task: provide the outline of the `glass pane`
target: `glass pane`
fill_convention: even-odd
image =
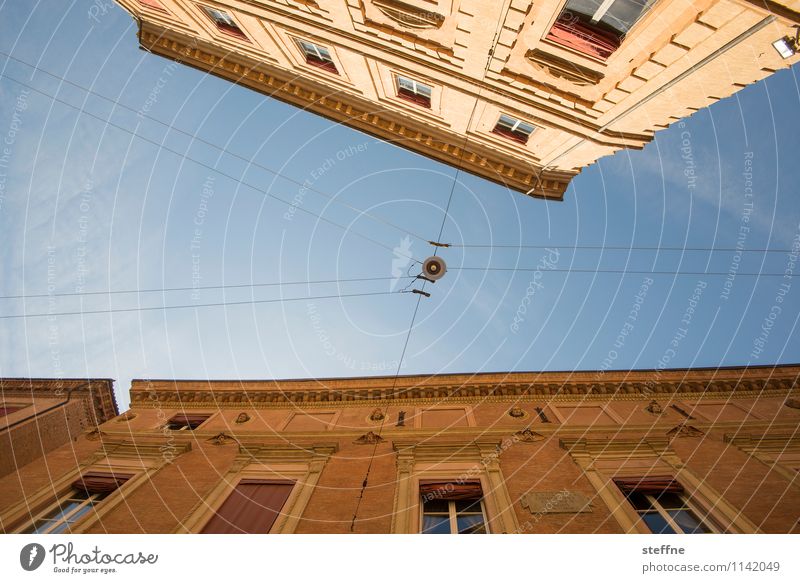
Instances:
[[[497,125],[504,128],[511,129],[515,124],[517,120],[506,115],[502,114],[499,119]]]
[[[631,492],[627,497],[631,504],[638,510],[649,510],[652,506],[651,502],[647,498],[645,495],[638,492]]]
[[[79,510],[73,515],[69,517],[69,522],[73,523],[77,521],[88,513],[93,507],[91,503],[86,505]]]
[[[450,529],[449,516],[427,515],[423,515],[423,534],[450,534]]]
[[[414,85],[412,81],[406,78],[402,77],[398,77],[398,84],[400,88],[406,89],[413,92],[414,88]]]
[[[687,534],[698,534],[711,532],[710,529],[699,520],[694,513],[688,510],[675,510],[669,512],[670,517],[674,520],[682,531]]]
[[[518,126],[516,131],[520,132],[526,135],[526,136],[531,134],[533,132],[534,128],[529,124],[522,122]]]
[[[455,501],[456,512],[460,514],[463,513],[482,513],[480,499],[474,499],[470,500],[461,500]]]
[[[68,523],[65,522],[61,522],[58,526],[51,531],[50,530],[50,534],[55,534],[62,533],[68,530]]]
[[[647,512],[641,515],[643,520],[651,531],[656,534],[675,534],[674,530],[658,512],[653,511],[651,512]]]
[[[457,518],[457,526],[459,534],[485,534],[486,532],[485,526],[482,514],[480,515],[459,515]]]
[[[327,48],[323,47],[317,47],[320,57],[326,60],[332,60],[331,57],[330,53]]]
[[[667,510],[686,508],[686,504],[679,494],[672,493],[662,493],[655,498],[663,508]]]
[[[600,21],[623,33],[628,32],[645,11],[649,4],[649,0],[615,0]]]
[[[54,520],[58,520],[79,506],[84,501],[70,501],[62,504],[60,510],[58,506],[53,509],[52,513],[48,514],[47,518]]]
[[[429,500],[424,502],[424,513],[449,513],[448,501],[442,500]]]
[[[423,84],[417,83],[416,90],[417,94],[430,98],[432,95],[432,88],[428,86]]]
[[[604,0],[570,0],[566,3],[565,10],[575,15],[581,15],[585,17],[585,20],[591,20],[592,17],[596,12]]]

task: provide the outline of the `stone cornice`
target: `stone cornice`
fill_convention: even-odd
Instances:
[[[219,50],[202,40],[179,38],[178,34],[160,30],[149,30],[144,24],[139,40],[148,51],[216,75],[269,96],[303,108],[400,146],[463,169],[514,190],[536,197],[561,200],[575,172],[559,170],[544,170],[532,160],[499,154],[495,148],[471,141],[465,149],[463,136],[427,122],[383,108],[368,100],[314,82],[289,71],[282,71],[276,65],[257,60],[249,56],[229,51],[220,56]]]
[[[455,374],[401,377],[364,377],[358,378],[255,381],[133,380],[131,391],[132,408],[176,406],[190,408],[209,406],[221,408],[246,406],[256,408],[355,406],[400,404],[419,405],[440,403],[511,402],[523,400],[552,402],[661,399],[735,398],[784,397],[796,389],[800,366],[780,366],[779,367],[650,371],[578,372]]]
[[[27,398],[48,398],[65,400],[76,400],[81,399],[85,404],[88,417],[101,423],[118,415],[118,409],[113,389],[114,379],[102,378],[0,378],[0,399]]]

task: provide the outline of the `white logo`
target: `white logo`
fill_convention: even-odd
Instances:
[[[390,285],[390,291],[394,291],[403,275],[405,270],[411,262],[411,241],[409,235],[401,240],[399,245],[393,248],[394,258],[392,262],[391,274],[393,278]]]

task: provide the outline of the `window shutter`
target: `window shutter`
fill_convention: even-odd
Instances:
[[[170,422],[175,423],[184,423],[190,425],[197,425],[201,424],[211,416],[207,414],[180,413],[173,416],[170,420]]]
[[[420,495],[427,500],[454,500],[477,499],[482,498],[483,494],[480,482],[467,482],[463,483],[453,482],[425,482],[420,484]]]
[[[622,44],[619,36],[586,23],[580,21],[566,11],[559,16],[546,38],[549,40],[568,47],[588,55],[604,59],[608,58]]]
[[[619,487],[622,492],[627,495],[633,493],[656,495],[664,493],[675,493],[679,494],[684,491],[683,487],[673,478],[669,476],[656,476],[658,477],[638,478],[627,478],[614,480],[615,484]]]
[[[132,477],[132,475],[108,474],[90,472],[84,475],[72,484],[73,488],[91,495],[96,494],[108,494],[116,490]]]
[[[202,530],[203,533],[220,534],[240,533],[255,534],[264,534],[269,532],[291,492],[295,482],[281,482],[246,479],[239,482],[232,494],[229,496]]]

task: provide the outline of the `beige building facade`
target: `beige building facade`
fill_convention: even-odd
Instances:
[[[572,177],[601,157],[624,148],[641,148],[652,139],[655,132],[797,61],[797,54],[780,54],[771,44],[785,37],[792,46],[800,19],[800,1],[710,0],[318,0],[116,0],[137,19],[141,48],[211,73],[532,196],[561,199]]]
[[[134,380],[131,387],[131,409],[0,480],[0,523],[5,532],[180,533],[645,533],[657,532],[800,533],[800,366],[689,370],[462,374],[356,378],[252,381]]]

